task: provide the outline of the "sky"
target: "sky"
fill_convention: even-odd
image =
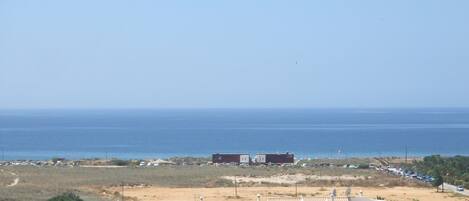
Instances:
[[[299,107],[311,108],[358,107],[469,107],[469,1],[398,0],[388,1],[375,0],[343,1],[256,1],[248,0],[226,1],[148,1],[90,0],[70,1],[52,0],[48,1],[0,0],[0,108],[7,109],[42,108],[240,108],[278,108]]]

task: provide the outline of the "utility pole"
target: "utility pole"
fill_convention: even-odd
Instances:
[[[122,182],[121,187],[122,185],[121,194],[121,201],[124,201],[124,182]]]
[[[0,144],[2,151],[1,149],[2,153],[2,161],[5,161],[5,157],[4,152],[5,147],[3,146],[5,146],[3,140],[3,134],[4,133],[0,132]]]
[[[406,144],[405,149],[405,164],[407,164],[408,158],[408,148]]]
[[[298,187],[296,182],[295,185],[295,197],[298,197]]]
[[[234,181],[235,195],[236,199],[238,197],[237,190],[237,179],[235,175],[234,177]]]

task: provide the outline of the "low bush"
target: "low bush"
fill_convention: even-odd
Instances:
[[[369,169],[370,168],[369,164],[359,164],[358,167],[360,169]]]
[[[48,201],[83,201],[79,196],[75,194],[70,192],[71,193],[65,193],[49,199]]]
[[[128,166],[130,163],[130,161],[124,160],[114,159],[110,161],[111,165],[122,166]]]

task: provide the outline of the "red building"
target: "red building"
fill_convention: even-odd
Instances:
[[[250,162],[250,158],[249,154],[218,154],[218,153],[212,155],[212,161],[213,163],[222,164],[232,163],[237,164],[249,164]]]
[[[288,153],[289,152],[282,154],[256,154],[255,161],[256,163],[263,164],[293,164],[294,162],[294,154]]]

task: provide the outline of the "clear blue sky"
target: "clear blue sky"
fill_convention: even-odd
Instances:
[[[0,108],[135,108],[200,107],[469,107],[469,0],[442,1],[420,0],[302,1],[121,1],[115,0],[45,1],[0,0]]]

